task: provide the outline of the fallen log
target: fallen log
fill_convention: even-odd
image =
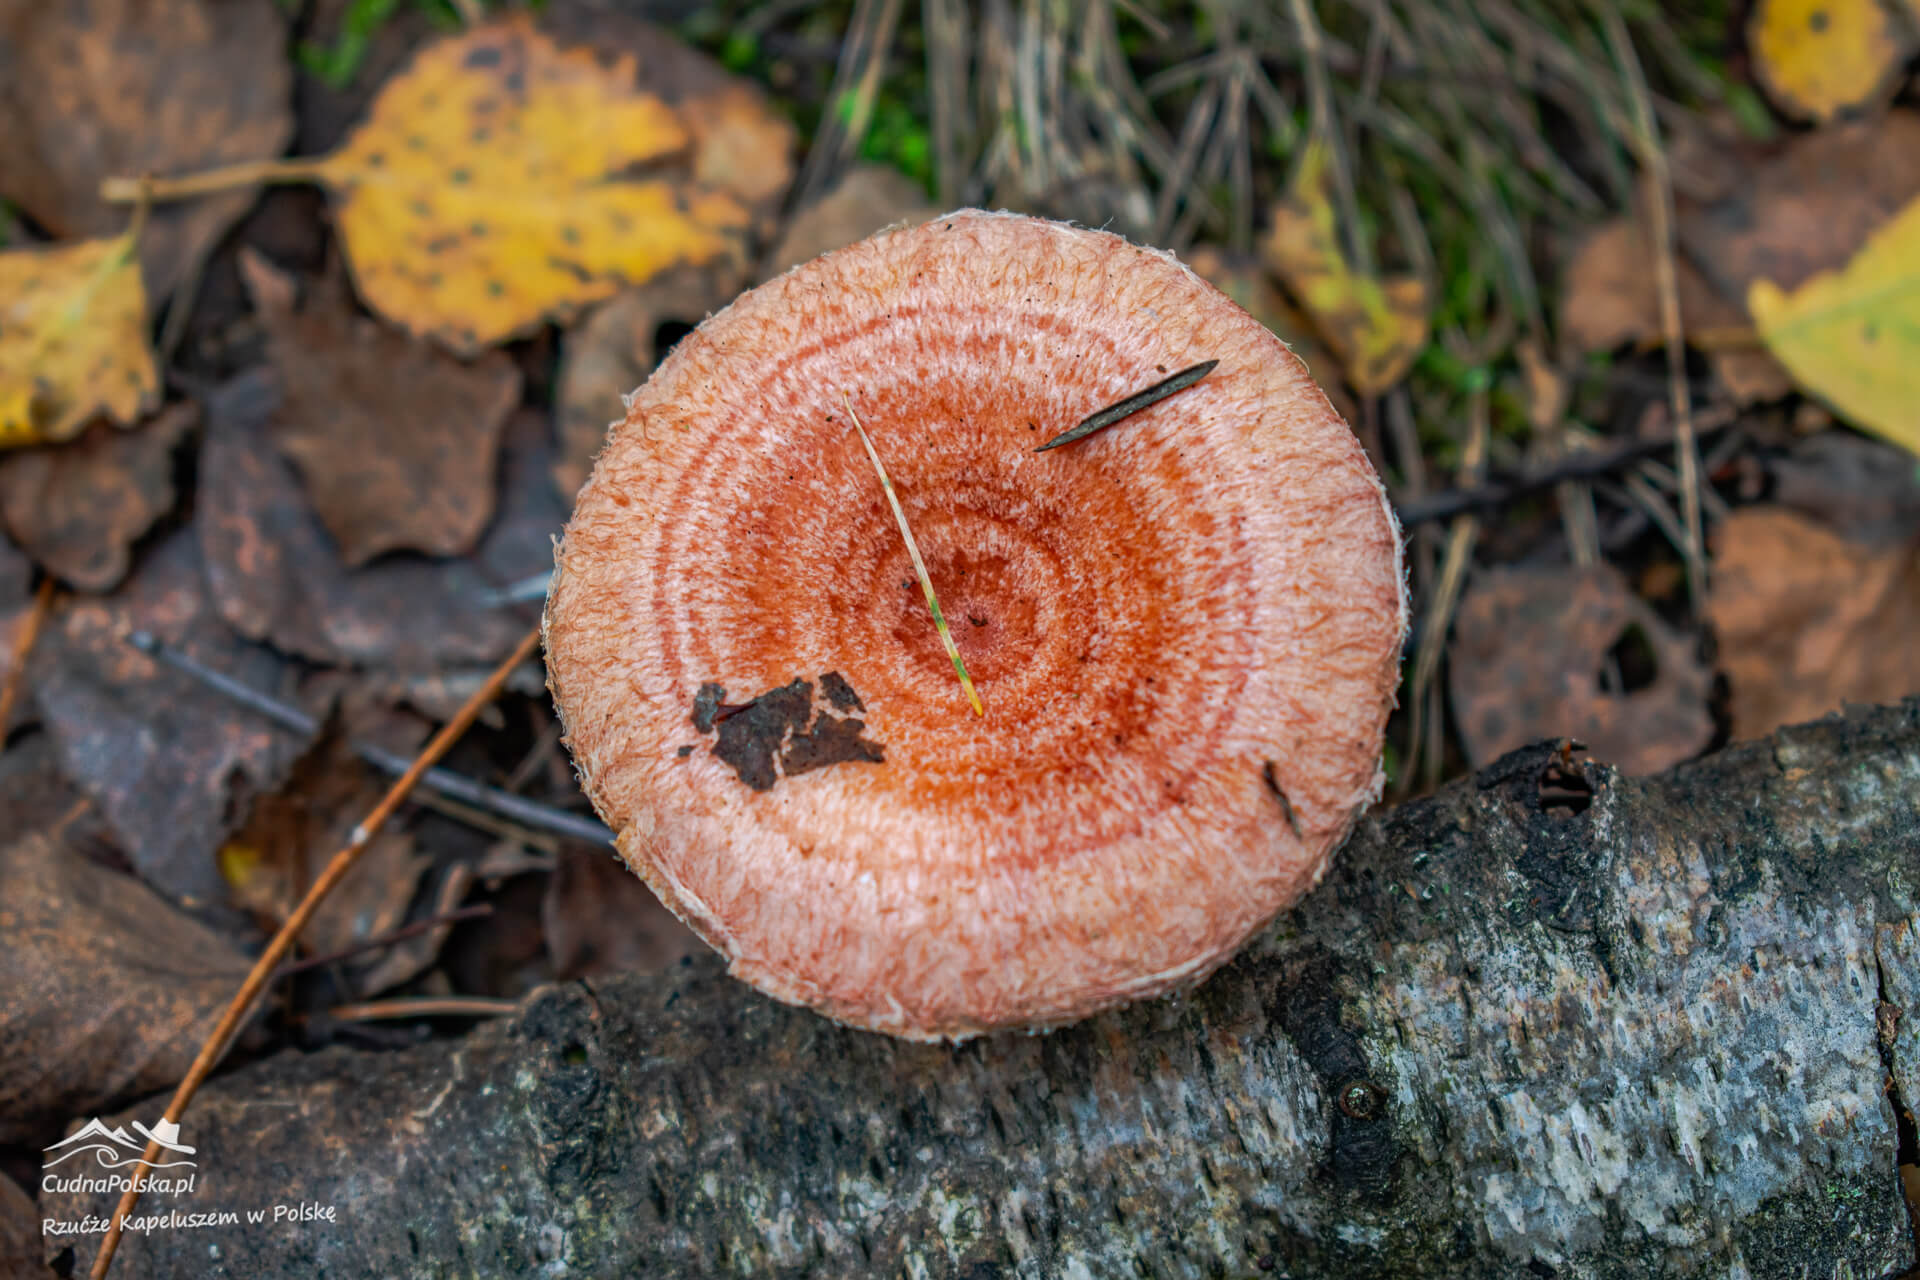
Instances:
[[[766,1001],[701,958],[665,973],[543,988],[511,1019],[403,1052],[286,1052],[209,1085],[181,1127],[198,1163],[192,1191],[146,1197],[114,1268],[123,1277],[442,1275],[1578,1277],[1889,1275],[1915,1259],[1896,1163],[1915,1159],[1911,1107],[1920,1087],[1920,699],[1801,726],[1648,780],[1531,747],[1434,796],[1367,819],[1316,893],[1225,969],[1188,995],[1142,1004],[1049,1036],[998,1036],[952,1048],[897,1043]],[[113,1195],[43,1192],[39,1209],[60,1263],[89,1262]],[[165,1214],[235,1214],[194,1226]],[[108,1121],[152,1120],[157,1102]]]

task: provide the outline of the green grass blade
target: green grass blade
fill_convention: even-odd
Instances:
[[[976,714],[984,717],[984,708],[965,667],[963,660],[942,613],[929,575],[889,476],[847,395],[846,400],[848,410],[865,449],[881,481],[886,496],[901,532],[940,638],[953,665],[963,690]]]

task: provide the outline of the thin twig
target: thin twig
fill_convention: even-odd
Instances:
[[[964,692],[977,715],[984,716],[984,708],[966,669],[961,655],[942,614],[931,580],[891,481],[847,394],[843,393],[849,413],[867,453],[882,483],[883,488],[905,542],[940,638],[955,669]]]
[[[425,1017],[463,1016],[468,1017],[495,1017],[511,1014],[519,1008],[519,1001],[500,998],[478,997],[421,997],[338,1005],[327,1010],[326,1016],[335,1021],[401,1020]]]
[[[411,923],[335,951],[287,963],[275,971],[271,980],[276,983],[292,975],[335,964],[370,951],[381,949],[446,925],[489,916],[494,912],[491,904],[479,903],[459,908]]]
[[[50,611],[55,589],[55,580],[49,575],[43,578],[14,643],[9,666],[4,681],[0,683],[0,745],[4,744],[7,723],[23,682],[26,664],[44,622]]]
[[[326,157],[310,157],[242,163],[169,179],[146,177],[116,177],[103,180],[100,190],[101,198],[110,203],[134,203],[144,199],[160,202],[171,201],[261,184],[280,185],[321,181]]]
[[[1074,427],[1053,437],[1033,451],[1042,452],[1075,442],[1137,413],[1201,381],[1218,365],[1219,360],[1209,360],[1182,370],[1155,384],[1131,395],[1090,415]]]
[[[529,827],[589,843],[612,844],[613,832],[597,821],[494,788],[447,769],[433,768],[423,778],[421,787]],[[213,690],[295,732],[310,736],[319,730],[319,722],[305,712],[204,665],[145,631],[134,631],[127,636],[128,643],[145,654],[189,676]],[[353,741],[346,745],[363,761],[390,776],[401,776],[411,767],[408,758],[370,743]]]
[[[1496,483],[1439,492],[1395,504],[1396,514],[1404,528],[1454,516],[1465,510],[1492,508],[1569,480],[1590,479],[1611,475],[1653,454],[1673,447],[1673,436],[1630,442],[1609,450],[1582,450],[1565,454],[1551,464]],[[1735,422],[1737,413],[1730,407],[1704,412],[1695,424],[1698,437],[1723,430]]]
[[[162,1116],[170,1124],[178,1124],[198,1090],[222,1058],[296,940],[330,892],[344,879],[376,835],[426,773],[454,744],[501,689],[513,671],[539,649],[540,631],[533,629],[421,751],[411,766],[354,830],[347,845],[337,852],[256,960],[250,972],[206,1039]],[[143,1171],[138,1171],[120,1201],[90,1272],[91,1280],[102,1280],[110,1267],[128,1216],[141,1196]],[[159,1154],[159,1142],[150,1141],[142,1159],[152,1162]]]
[[[1599,490],[1625,505],[1636,505],[1661,532],[1675,549],[1684,555],[1686,535],[1682,518],[1674,512],[1658,489],[1640,475],[1630,473],[1620,479],[1619,487],[1601,486]]]
[[[1656,283],[1659,296],[1678,464],[1683,538],[1680,550],[1686,565],[1690,597],[1696,610],[1704,606],[1706,578],[1698,451],[1685,365],[1685,347],[1673,245],[1673,194],[1665,152],[1660,143],[1647,85],[1624,21],[1613,6],[1602,5],[1607,37],[1629,87],[1634,126],[1633,141],[1653,186],[1650,213]]]

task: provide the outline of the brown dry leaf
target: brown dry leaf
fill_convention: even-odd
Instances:
[[[0,615],[25,604],[31,593],[33,574],[32,562],[26,553],[12,543],[0,529]]]
[[[1744,303],[1753,281],[1766,278],[1783,290],[1794,290],[1816,273],[1843,268],[1871,234],[1920,194],[1920,113],[1897,109],[1873,121],[1845,124],[1795,136],[1774,154],[1750,166],[1748,181],[1725,199],[1705,206],[1682,206],[1675,227],[1684,256],[1698,267],[1721,295]]]
[[[544,421],[510,426],[500,509],[474,553],[460,559],[432,560],[399,552],[357,570],[346,567],[270,432],[280,402],[277,381],[264,371],[253,371],[208,395],[194,524],[205,554],[208,588],[223,618],[241,634],[310,660],[434,676],[464,666],[489,668],[514,647],[528,625],[526,616],[488,605],[486,592],[552,567],[551,539],[565,522],[546,475],[550,459],[536,438],[547,434]]]
[[[77,849],[113,849],[110,831],[99,815],[62,773],[59,755],[49,734],[38,731],[20,735],[0,755],[0,830],[13,836],[59,828],[61,836]]]
[[[1780,400],[1792,392],[1794,385],[1790,374],[1763,346],[1707,350],[1707,359],[1716,376],[1735,405],[1743,407]]]
[[[21,835],[0,851],[0,979],[0,1143],[40,1144],[69,1117],[101,1112],[127,1099],[171,1085],[185,1072],[203,1036],[250,966],[225,938],[178,911],[136,879],[108,871],[49,835]]]
[[[1913,45],[1909,29],[1895,18],[1883,0],[1759,0],[1748,17],[1747,36],[1756,75],[1772,101],[1790,115],[1820,123],[1880,101],[1890,95],[1899,82]]]
[[[621,293],[567,333],[556,393],[557,456],[553,466],[553,482],[559,495],[569,506],[586,481],[611,424],[625,418],[624,398],[646,380],[673,342],[737,295],[746,278],[737,263],[728,261],[701,267],[677,267],[643,286]]]
[[[1360,397],[1380,395],[1404,378],[1429,340],[1432,299],[1428,283],[1413,276],[1376,278],[1358,273],[1348,260],[1340,238],[1328,188],[1330,153],[1325,143],[1316,138],[1307,144],[1286,197],[1275,204],[1272,229],[1262,246],[1263,259],[1312,319],[1315,327],[1342,362],[1349,383]]]
[[[442,923],[424,932],[401,940],[358,962],[366,966],[353,971],[354,987],[365,995],[375,995],[411,981],[435,965],[454,928],[452,923]],[[476,879],[470,863],[455,862],[445,868],[427,904],[418,914],[423,918],[443,917],[462,906]]]
[[[1690,638],[1674,633],[1610,566],[1498,569],[1477,573],[1459,607],[1448,657],[1453,707],[1470,761],[1479,768],[1508,751],[1539,739],[1568,735],[1589,745],[1595,759],[1613,763],[1629,774],[1655,773],[1694,755],[1708,744],[1714,728],[1706,707],[1712,675],[1697,659]],[[1649,682],[1635,691],[1603,693],[1599,676],[1611,651],[1636,630],[1655,666]]]
[[[296,314],[292,283],[251,250],[241,250],[240,269],[269,338],[283,397],[273,433],[280,447],[295,463],[315,509],[350,567],[397,549],[450,557],[470,550],[492,515],[497,454],[501,430],[520,397],[521,377],[512,359],[496,351],[467,364],[431,346],[354,317],[343,292],[324,286]]]
[[[1516,344],[1515,354],[1521,369],[1522,382],[1529,423],[1537,431],[1545,432],[1557,425],[1565,414],[1571,391],[1567,379],[1555,368],[1538,341],[1530,336]]]
[[[1815,719],[1849,702],[1890,703],[1920,689],[1920,537],[1878,551],[1849,542],[1821,525],[1781,508],[1753,507],[1737,510],[1716,529],[1713,541],[1715,567],[1707,613],[1717,633],[1722,666],[1730,683],[1734,738],[1761,737],[1780,726]]]
[[[191,531],[182,528],[144,553],[135,572],[110,597],[67,597],[41,635],[28,669],[28,686],[60,751],[65,772],[98,806],[137,872],[152,886],[191,907],[220,902],[225,893],[212,853],[244,818],[255,795],[275,790],[307,742],[133,649],[123,638],[133,629],[145,629],[203,663],[266,693],[299,703],[291,665],[266,648],[242,642],[223,624],[208,598],[203,563]]]
[[[334,854],[349,842],[352,831],[390,785],[367,768],[343,744],[332,740],[301,762],[283,790],[258,800],[245,826],[218,849],[218,863],[234,904],[250,912],[269,930],[279,929]],[[375,835],[344,881],[323,901],[299,937],[304,954],[331,954],[392,931],[404,921],[420,880],[430,863],[407,832],[390,828]]]
[[[337,219],[362,296],[383,316],[466,355],[680,265],[741,257],[760,205],[786,186],[792,130],[739,82],[673,68],[698,56],[638,23],[621,27],[646,43],[642,50],[598,39],[591,45],[555,41],[523,13],[430,44],[381,89],[364,124],[339,151],[315,164],[312,173],[338,195]],[[690,86],[700,91],[679,101],[666,95]]]
[[[1652,251],[1642,229],[1631,218],[1619,217],[1592,230],[1578,245],[1564,272],[1559,322],[1560,334],[1582,351],[1604,351],[1629,343],[1643,343],[1660,337],[1659,304]],[[1710,320],[1723,324],[1730,309],[1737,324],[1745,321],[1736,308],[1716,296],[1709,285],[1683,258],[1676,258],[1677,282],[1684,328],[1697,330]]]
[[[1256,259],[1211,245],[1200,245],[1184,254],[1186,264],[1280,338],[1308,367],[1334,407],[1349,423],[1357,419],[1357,407],[1346,390],[1339,360],[1316,340],[1311,322],[1278,291]]]
[[[31,560],[0,533],[0,688],[8,681],[20,628],[24,625],[33,600],[33,568]],[[31,698],[19,695],[5,723],[0,723],[0,749],[4,748],[9,732],[32,718]],[[15,829],[0,823],[0,831]]]
[[[685,955],[705,953],[705,944],[665,908],[639,878],[611,851],[564,849],[549,879],[542,907],[542,920],[553,971],[558,980],[665,969]]]
[[[1561,335],[1582,351],[1604,351],[1628,343],[1647,347],[1664,339],[1652,251],[1641,226],[1628,218],[1618,218],[1590,233],[1575,252],[1564,277],[1559,326]],[[1743,405],[1782,398],[1793,390],[1791,377],[1760,344],[1757,334],[1744,338],[1751,346],[1724,342],[1710,343],[1707,358],[1736,402]],[[1742,306],[1717,292],[1707,278],[1682,255],[1675,254],[1676,281],[1683,330],[1690,338],[1749,331],[1749,321]]]
[[[1920,528],[1920,462],[1899,448],[1846,431],[1826,431],[1797,443],[1788,455],[1774,459],[1767,467],[1773,481],[1771,502],[1807,516],[1849,541],[1876,550],[1908,541]]]
[[[1683,117],[1662,119],[1670,181],[1676,199],[1696,203],[1717,201],[1731,194],[1746,178],[1748,158],[1743,152],[1748,134],[1736,115],[1728,107],[1704,107]],[[1652,184],[1643,174],[1643,192]]]
[[[490,670],[475,665],[438,672],[370,671],[360,677],[360,688],[369,696],[392,706],[405,706],[438,723],[451,719],[485,682]],[[528,664],[511,673],[503,687],[505,692],[533,698],[545,698],[544,670],[536,664]],[[498,705],[482,709],[476,723],[496,729],[507,723]],[[537,621],[539,599],[521,606],[531,621]]]
[[[8,1280],[43,1280],[53,1275],[42,1263],[43,1243],[41,1221],[34,1202],[11,1178],[0,1173],[0,1276]]]
[[[374,837],[342,887],[329,895],[301,935],[303,951],[328,955],[393,931],[403,920],[428,860],[405,834],[389,832]],[[330,855],[345,846],[353,821],[342,812],[337,827],[340,839],[301,840],[297,851],[249,843],[245,834],[222,846],[217,857],[236,904],[276,928],[290,914]],[[368,808],[379,798],[377,791],[365,801]]]
[[[271,158],[282,153],[292,129],[286,32],[279,6],[246,0],[91,0],[84,4],[46,3],[42,0],[0,0],[0,194],[14,201],[35,221],[63,239],[107,235],[125,226],[125,212],[100,200],[101,181],[112,176],[174,173]],[[250,192],[236,191],[154,210],[139,243],[149,296],[157,303],[188,277],[252,200]]]
[[[939,215],[941,210],[929,204],[923,188],[897,170],[877,165],[859,165],[846,172],[831,190],[789,218],[780,241],[767,256],[761,278],[770,278],[806,261],[860,240],[897,223],[919,224]]]
[[[108,592],[127,575],[131,546],[174,506],[174,455],[179,444],[198,423],[197,405],[175,404],[131,431],[117,431],[98,423],[77,440],[0,455],[0,522],[46,570],[76,590]]]
[[[70,439],[99,413],[129,426],[157,401],[160,380],[148,345],[146,297],[134,249],[132,232],[109,238],[52,246],[0,251],[0,449]]]
[[[486,918],[464,923],[456,928],[441,958],[441,968],[459,991],[479,994],[517,997],[554,979],[548,960],[542,914],[547,876],[525,873],[492,887],[487,900],[493,911]]]

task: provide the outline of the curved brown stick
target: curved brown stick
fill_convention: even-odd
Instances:
[[[503,661],[420,753],[412,765],[352,833],[349,844],[337,852],[255,962],[245,981],[206,1040],[166,1108],[163,1120],[177,1125],[200,1086],[216,1067],[296,939],[328,894],[343,880],[387,819],[391,817],[429,768],[446,753],[497,694],[514,668],[534,654],[541,640],[536,628]],[[120,1201],[89,1274],[95,1280],[105,1276],[112,1263],[128,1215],[141,1197],[141,1176],[137,1173]],[[151,1163],[159,1156],[159,1142],[150,1141],[141,1159]]]

